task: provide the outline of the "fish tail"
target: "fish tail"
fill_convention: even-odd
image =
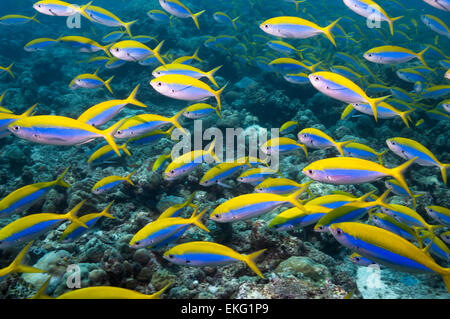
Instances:
[[[370,192],[365,194],[359,198],[358,199],[357,201],[360,202],[364,201],[376,191],[374,190]]]
[[[31,116],[35,107],[37,106],[37,103],[32,106],[21,115],[21,118],[23,118]]]
[[[298,144],[303,150],[305,154],[305,155],[307,159],[309,155],[308,154],[307,147],[303,144]]]
[[[345,156],[344,153],[343,147],[348,144],[354,142],[354,140],[348,140],[350,141],[338,142],[334,142],[334,144],[336,148],[340,154],[340,155],[344,157]]]
[[[206,213],[209,208],[206,208],[201,212],[195,216],[194,217],[195,211],[191,219],[192,219],[192,223],[196,225],[198,227],[207,232],[211,232],[209,230],[200,220],[205,213]]]
[[[53,276],[49,275],[45,282],[42,285],[36,293],[36,294],[31,297],[31,299],[55,299],[45,294],[45,292],[50,281],[52,277]]]
[[[378,98],[369,98],[369,100],[368,101],[371,107],[375,120],[376,122],[377,120],[377,104],[378,104],[383,101],[387,99],[392,96],[388,95],[390,96],[386,96]]]
[[[408,128],[410,127],[409,125],[408,118],[409,114],[415,111],[417,109],[410,109],[412,110],[403,111],[405,112],[400,112],[399,115],[402,119]]]
[[[413,194],[415,195],[411,196],[413,201],[413,206],[414,210],[416,210],[417,202],[417,200],[416,199],[421,196],[425,195],[425,193],[423,194]]]
[[[443,180],[444,184],[447,185],[447,168],[449,168],[450,166],[450,164],[447,164],[441,163],[439,167],[440,167]]]
[[[311,66],[310,65],[310,70],[311,72],[315,72],[316,68],[323,62],[319,62],[315,64]]]
[[[215,145],[215,138],[209,145],[207,149],[205,149],[205,153],[210,155],[217,163],[220,163],[221,161],[217,156],[214,151]]]
[[[172,20],[174,16],[172,15],[170,15],[169,20],[170,27],[173,27],[173,23]]]
[[[246,262],[249,267],[260,277],[264,279],[264,277],[259,269],[256,265],[255,263],[255,259],[265,251],[268,249],[263,249],[248,255],[243,255],[243,261]]]
[[[114,75],[112,76],[107,80],[104,83],[105,86],[112,95],[113,93],[113,92],[110,86],[110,83],[115,76]]]
[[[62,174],[56,179],[55,184],[58,185],[68,188],[69,188],[73,187],[66,182],[63,179],[68,170],[69,170],[70,166],[68,166]]]
[[[121,155],[118,147],[113,137],[116,132],[122,124],[125,119],[122,119],[107,129],[106,129],[102,131],[101,132],[102,135],[111,147],[120,158],[121,156]]]
[[[214,76],[214,74],[223,66],[218,66],[220,67],[217,67],[210,71],[205,74],[210,81],[217,87],[219,87],[215,80],[213,76]]]
[[[396,21],[404,17],[405,16],[401,16],[397,17],[388,19],[388,22],[390,30],[391,35],[394,35],[393,24]]]
[[[352,104],[349,104],[344,110],[341,115],[341,120],[343,120],[347,119],[351,116],[352,116],[355,111],[355,110]]]
[[[227,82],[222,88],[214,92],[214,96],[215,95],[217,100],[219,112],[221,110],[221,106],[220,95],[227,86],[228,84]]]
[[[92,18],[84,11],[92,4],[93,1],[91,1],[89,2],[88,3],[84,5],[79,8],[79,13],[83,15],[86,18],[92,22],[93,22]]]
[[[136,185],[132,182],[131,177],[136,171],[133,171],[133,172],[126,176],[125,179],[125,180],[133,186],[134,186]]]
[[[73,223],[85,228],[88,228],[88,226],[84,223],[77,217],[76,218],[76,214],[79,210],[86,200],[83,200],[78,204],[70,211],[64,216],[71,221]]]
[[[375,154],[377,155],[380,165],[383,165],[383,161],[382,156],[388,152],[390,150],[385,150],[385,151],[378,153]]]
[[[189,197],[184,204],[184,206],[190,206],[190,204],[193,199],[195,195],[196,191],[194,191]]]
[[[198,29],[200,29],[198,21],[198,17],[206,11],[204,10],[201,11],[197,13],[193,14],[192,13],[192,17],[197,28]]]
[[[37,12],[35,15],[30,18],[30,20],[32,20],[40,24],[42,23],[34,17],[36,17],[37,16]]]
[[[197,48],[193,55],[192,54],[191,58],[198,61],[199,62],[203,62],[203,60],[198,57],[199,48]]]
[[[404,188],[412,198],[413,195],[406,182],[404,178],[403,174],[415,161],[419,157],[415,157],[411,159],[395,168],[389,169],[389,174],[393,177],[399,182],[400,186]]]
[[[115,201],[114,199],[113,201],[109,203],[105,209],[101,212],[101,215],[108,218],[115,219],[115,217],[108,212],[110,208]]]
[[[125,142],[123,145],[117,147],[122,150],[129,156],[131,156],[131,154],[129,150],[127,149],[127,145]]]
[[[298,199],[299,196],[304,192],[305,192],[309,185],[310,184],[307,184],[288,196],[287,196],[286,200],[301,210],[301,211],[306,212],[306,210],[303,205],[302,205]]]
[[[335,47],[337,46],[334,37],[331,32],[332,28],[338,23],[341,18],[339,18],[328,26],[322,29],[323,32],[327,37],[333,44]]]
[[[430,47],[426,47],[424,50],[417,54],[417,57],[425,67],[429,67],[428,66],[423,57],[423,56],[429,48]]]
[[[186,134],[186,130],[179,124],[179,119],[184,112],[185,109],[183,109],[180,111],[171,118],[169,119],[169,123],[170,122],[184,134]]]
[[[164,65],[166,65],[165,61],[163,59],[160,54],[160,50],[165,41],[163,40],[152,50],[151,50],[152,52],[158,60],[158,61]]]
[[[385,200],[391,191],[392,189],[392,187],[390,187],[379,197],[374,201],[374,204],[390,209],[391,209],[391,206],[387,205],[389,204],[384,203]]]
[[[113,58],[109,50],[110,47],[116,43],[112,43],[107,45],[106,45],[102,47],[101,47],[104,52],[106,53],[109,58]]]
[[[157,292],[155,294],[149,295],[149,299],[160,299],[162,294],[164,293],[164,291],[168,289],[173,283],[173,281],[172,281],[167,284],[167,285]]]
[[[147,107],[146,105],[136,99],[137,92],[140,86],[140,84],[139,83],[131,93],[130,96],[126,99],[126,103],[128,104],[132,104],[141,107]]]
[[[122,24],[123,26],[126,30],[126,31],[130,37],[131,39],[132,37],[132,35],[130,29],[131,25],[137,22],[139,20],[135,20],[130,22],[125,22]]]
[[[218,106],[212,108],[216,111],[216,112],[219,117],[219,118],[223,118],[222,117],[219,110]]]
[[[235,30],[237,31],[236,21],[241,17],[239,16],[237,17],[233,19],[232,18],[232,23]]]
[[[26,245],[17,256],[11,264],[11,272],[38,273],[44,273],[45,271],[40,269],[29,266],[23,265],[22,262],[23,259],[28,250],[33,243],[35,241],[32,241]]]
[[[297,14],[299,9],[299,4],[305,1],[306,0],[293,0],[295,1],[296,10]]]
[[[14,64],[15,63],[11,63],[6,69],[5,67],[5,71],[9,73],[12,77],[12,78],[16,78],[15,77],[12,71],[11,70],[11,69]]]

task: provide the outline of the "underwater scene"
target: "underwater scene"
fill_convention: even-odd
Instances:
[[[0,299],[450,299],[450,195],[447,178],[450,165],[450,0],[229,0],[85,0],[1,0],[0,7]]]

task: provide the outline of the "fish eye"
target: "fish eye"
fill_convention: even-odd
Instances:
[[[115,48],[115,51],[118,52],[121,50],[119,48]]]
[[[360,257],[355,257],[356,262],[357,261],[360,261]]]
[[[320,81],[320,79],[317,75],[314,79],[316,80],[314,81]]]
[[[269,25],[267,23],[265,26],[264,24],[264,28],[269,28]]]
[[[313,174],[313,170],[311,169],[307,171],[309,172],[308,173],[311,175]]]
[[[174,257],[174,255],[170,254],[169,253],[168,258],[173,259]]]
[[[192,261],[189,260],[184,261],[186,262],[186,264],[190,263]]]
[[[140,245],[140,241],[137,241],[137,243],[136,241],[134,245]]]
[[[368,56],[371,57],[372,57],[372,53],[369,53]]]
[[[158,82],[157,85],[157,86],[161,87],[162,86],[162,82]]]
[[[208,184],[210,182],[208,181],[204,181],[204,184]]]
[[[173,174],[176,172],[173,170],[171,170],[170,173]]]
[[[221,215],[219,214],[215,214],[215,218],[216,218],[220,219]]]
[[[260,191],[263,191],[263,188],[262,187],[257,189]]]
[[[343,231],[339,228],[336,229],[336,234],[340,236],[341,235],[343,234]]]
[[[392,146],[393,145],[396,145],[396,142],[395,141],[391,141]]]
[[[123,133],[122,130],[118,130],[116,133],[117,135],[121,135]]]
[[[20,130],[20,127],[16,125],[17,126],[14,126],[12,127],[15,132],[16,130],[16,132]]]

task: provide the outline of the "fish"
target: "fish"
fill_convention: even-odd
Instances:
[[[81,74],[77,76],[70,82],[69,87],[72,89],[83,88],[92,89],[97,88],[103,86],[105,86],[112,95],[114,93],[113,92],[110,86],[110,83],[114,77],[114,75],[109,78],[109,79],[105,81],[100,78],[97,74],[99,69],[98,69],[92,74],[88,73],[84,74]]]
[[[377,265],[376,263],[356,253],[353,253],[353,254],[349,256],[350,261],[356,265],[365,267],[373,265]]]
[[[424,14],[422,15],[421,16],[421,20],[427,27],[433,31],[450,39],[450,30],[446,24],[442,20],[435,16],[428,14]]]
[[[240,161],[219,163],[204,174],[199,183],[199,184],[203,186],[208,187],[215,185],[219,185],[227,188],[231,188],[231,186],[225,185],[222,181],[227,178],[238,172],[244,165],[246,165],[251,168],[252,167],[247,158],[246,161]]]
[[[381,152],[377,152],[368,146],[360,143],[351,142],[351,143],[346,144],[343,146],[343,150],[344,156],[349,157],[354,157],[366,159],[377,158],[381,166],[383,163],[382,156],[388,152],[388,150],[383,151]]]
[[[209,229],[200,221],[209,208],[207,208],[197,214],[197,208],[189,219],[177,217],[159,218],[154,221],[149,223],[138,231],[132,238],[129,243],[130,248],[161,248],[167,246],[182,236],[190,226],[194,225],[203,230],[209,233]]]
[[[280,175],[279,170],[275,170],[268,167],[260,167],[258,168],[253,168],[246,171],[242,173],[238,176],[236,180],[242,183],[249,183],[255,186],[271,175],[278,174]]]
[[[185,202],[181,204],[178,204],[171,206],[161,213],[158,219],[169,218],[178,217],[181,212],[184,208],[188,206],[192,208],[197,209],[198,205],[193,204],[192,201],[195,195],[194,191]]]
[[[429,48],[427,47],[422,51],[418,53],[414,53],[414,52],[408,49],[402,47],[396,46],[391,46],[382,46],[371,49],[365,52],[363,56],[365,59],[371,62],[381,64],[396,64],[405,63],[415,58],[419,59],[422,64],[427,67],[428,66],[423,57],[425,53]]]
[[[114,135],[117,139],[133,138],[140,137],[155,131],[165,125],[169,124],[173,125],[178,129],[184,134],[186,133],[185,129],[179,124],[179,119],[185,110],[183,109],[172,117],[166,117],[156,114],[142,114],[126,118],[123,122],[118,128]]]
[[[37,105],[38,104],[35,104],[20,115],[10,114],[12,113],[4,112],[0,113],[0,132],[2,133],[6,130],[7,130],[8,126],[16,121],[27,117],[32,116],[34,110]]]
[[[216,87],[219,87],[217,83],[214,78],[214,75],[222,66],[217,67],[212,70],[208,72],[205,72],[199,69],[189,65],[184,64],[180,64],[170,63],[172,64],[167,64],[159,67],[155,69],[152,73],[153,77],[157,78],[163,75],[173,74],[184,75],[192,77],[198,79],[205,77],[209,79]]]
[[[132,104],[141,107],[146,108],[147,106],[141,102],[136,99],[136,96],[140,85],[139,83],[126,99],[122,100],[109,100],[95,105],[91,107],[80,115],[77,120],[91,125],[95,127],[99,127],[109,121],[122,111],[123,108],[129,104]]]
[[[332,209],[321,206],[309,205],[305,204],[304,206],[306,211],[302,211],[295,207],[289,209],[284,211],[279,214],[269,223],[268,227],[274,229],[279,232],[292,230],[296,228],[302,228],[314,224],[319,220]]]
[[[335,147],[341,155],[341,156],[345,156],[343,147],[349,143],[353,142],[353,140],[341,142],[336,142],[329,136],[325,133],[317,129],[313,128],[306,128],[298,133],[298,140],[303,144],[311,148],[318,149],[327,149],[333,147]]]
[[[435,229],[438,229],[444,226],[440,225],[434,225],[428,224],[424,218],[414,210],[406,206],[401,205],[397,204],[389,204],[390,208],[388,207],[381,207],[382,213],[386,214],[400,222],[404,223],[412,227],[422,228],[426,228],[428,230],[433,233]]]
[[[33,4],[33,8],[39,12],[46,15],[55,16],[71,16],[76,14],[80,12],[80,8],[77,6],[63,1],[53,0],[42,0],[44,1],[39,1]],[[88,5],[92,2],[90,2],[86,5]]]
[[[127,144],[134,146],[141,146],[150,144],[155,142],[164,137],[166,137],[170,138],[172,132],[176,126],[172,126],[171,128],[166,131],[159,130],[155,130],[140,136],[134,137],[131,138],[127,140]]]
[[[91,189],[92,193],[96,194],[100,194],[110,190],[121,183],[126,181],[127,182],[133,186],[135,186],[133,182],[131,181],[131,177],[135,172],[134,170],[133,172],[126,176],[127,177],[115,176],[109,176],[102,179],[95,184]]]
[[[200,29],[198,21],[198,17],[206,11],[204,10],[194,14],[182,3],[178,0],[159,0],[161,7],[169,13],[180,18],[192,18],[198,30],[199,29]]]
[[[167,161],[171,158],[171,154],[163,154],[159,156],[158,157],[155,161],[152,166],[152,172],[154,172],[158,173],[162,171],[167,163]]]
[[[336,43],[331,31],[335,25],[339,22],[340,18],[335,21],[326,27],[321,27],[314,23],[305,19],[300,18],[296,17],[285,16],[282,16],[269,19],[260,24],[260,29],[266,33],[277,37],[286,38],[290,38],[303,39],[310,38],[316,36],[320,34],[324,34],[336,48]]]
[[[363,159],[348,157],[335,157],[333,158],[328,158],[316,161],[306,166],[302,171],[302,173],[314,180],[320,182],[338,185],[353,184],[357,184],[375,181],[385,177],[391,176],[406,190],[411,197],[412,193],[404,178],[403,173],[413,164],[417,157],[414,158],[394,168],[387,168],[379,164]]]
[[[438,160],[434,154],[427,148],[418,142],[411,139],[399,137],[386,139],[386,143],[389,149],[397,155],[404,159],[411,160],[412,158],[416,158],[415,163],[422,166],[436,166],[440,168],[444,184],[447,184],[447,170],[450,166],[450,164],[442,163]]]
[[[282,57],[284,58],[279,58],[272,61],[268,64],[274,71],[279,72],[285,74],[294,74],[304,72],[314,72],[317,67],[322,63],[320,62],[313,65],[308,65],[302,62],[295,59]]]
[[[225,265],[241,261],[246,263],[259,277],[264,278],[261,272],[256,265],[254,260],[268,249],[263,249],[248,255],[243,255],[230,248],[223,245],[211,242],[194,241],[175,246],[164,253],[162,257],[171,262],[179,265],[196,266],[200,267],[205,266],[214,266]]]
[[[272,49],[281,53],[289,55],[294,53],[299,55],[301,59],[302,57],[302,52],[306,49],[298,49],[287,43],[283,41],[273,40],[267,42],[267,45]]]
[[[291,204],[303,211],[307,211],[297,198],[306,190],[307,186],[306,186],[287,196],[265,193],[256,193],[246,194],[234,197],[217,206],[210,215],[210,219],[219,223],[227,223],[250,219],[264,214],[286,204]]]
[[[88,4],[80,8],[80,13],[91,21],[100,24],[111,27],[123,27],[131,38],[132,36],[130,29],[131,25],[138,21],[136,20],[129,22],[124,22],[119,18],[115,15],[106,9]]]
[[[147,14],[153,21],[160,23],[169,23],[171,27],[173,26],[172,21],[173,16],[171,14],[170,16],[165,12],[161,10],[154,9],[148,11]]]
[[[408,197],[409,195],[407,191],[395,180],[394,179],[390,179],[385,181],[385,186],[388,188],[392,187],[392,192],[397,195],[404,197]],[[412,196],[414,209],[416,209],[417,203],[417,198],[426,194],[427,193],[414,193]]]
[[[31,299],[110,299],[160,299],[163,293],[174,282],[171,282],[166,285],[160,290],[154,294],[148,295],[129,289],[119,287],[107,286],[101,286],[89,287],[71,290],[58,296],[59,297],[53,298],[48,296],[44,293],[49,282],[52,277],[50,276],[44,283],[37,293]]]
[[[105,217],[115,219],[115,217],[108,212],[110,208],[113,204],[114,200],[108,204],[102,212],[86,214],[80,217],[79,220],[83,223],[89,228],[92,229],[101,217]],[[75,240],[81,236],[87,229],[76,224],[72,223],[66,228],[59,238],[59,241],[71,241]]]
[[[450,293],[450,268],[444,268],[440,266],[423,250],[399,236],[388,231],[371,225],[353,222],[348,222],[334,224],[329,227],[332,234],[339,243],[353,251],[379,264],[405,272],[436,273],[441,275]]]
[[[108,47],[100,45],[99,43],[89,38],[80,36],[62,36],[57,39],[58,42],[61,42],[66,45],[71,47],[79,52],[94,53],[92,52],[104,51],[110,58],[112,54],[108,51]]]
[[[0,270],[0,280],[4,279],[7,275],[14,273],[44,273],[47,271],[33,267],[25,265],[22,263],[23,259],[31,246],[33,245],[34,241],[30,241],[19,253],[16,257],[8,266],[1,269]]]
[[[450,226],[450,209],[440,206],[432,205],[430,206],[426,206],[425,209],[428,215],[434,220],[440,224],[448,226]]]
[[[0,74],[1,74],[5,72],[7,72],[14,80],[15,76],[11,70],[11,69],[14,64],[15,63],[11,63],[8,67],[4,67],[0,66]]]
[[[88,160],[88,163],[94,165],[98,165],[102,164],[116,156],[116,154],[112,148],[109,144],[107,144],[103,146],[94,151],[90,156]],[[127,143],[125,143],[119,146],[118,145],[119,152],[123,152],[129,156],[131,156],[131,154],[127,148]]]
[[[45,38],[38,38],[29,42],[24,46],[24,50],[28,52],[32,52],[41,51],[45,50],[54,45],[59,41],[57,39]]]
[[[344,4],[351,10],[359,15],[369,19],[375,19],[372,17],[376,16],[376,18],[382,21],[386,21],[389,25],[391,35],[394,35],[393,22],[394,22],[404,17],[400,16],[395,18],[390,18],[387,14],[384,9],[372,0],[343,0]]]
[[[234,26],[232,27],[237,31],[236,21],[241,17],[239,16],[235,18],[231,18],[230,16],[223,12],[215,12],[213,15],[214,20],[222,24]]]
[[[304,183],[300,184],[290,179],[284,178],[267,178],[255,186],[255,192],[260,193],[265,193],[278,194],[280,195],[292,193],[302,188],[307,186],[313,182],[311,181]],[[308,189],[305,190],[312,196]]]
[[[443,11],[450,12],[450,0],[422,0],[426,3],[438,9]]]
[[[416,82],[422,83],[426,82],[426,78],[425,77],[422,73],[411,68],[403,68],[405,69],[400,69],[396,71],[397,76],[401,79],[410,83],[418,83]]]
[[[384,213],[376,212],[372,211],[369,212],[370,220],[377,226],[381,228],[385,229],[402,237],[410,241],[415,242],[420,239],[414,228],[391,216]]]
[[[118,42],[109,47],[109,51],[111,55],[121,60],[132,62],[137,62],[142,61],[154,55],[160,63],[164,65],[165,63],[164,59],[161,56],[159,51],[164,43],[162,40],[155,48],[156,49],[151,49],[147,46],[139,41],[129,40],[125,40]]]
[[[337,223],[355,221],[360,219],[366,215],[370,211],[379,206],[383,208],[388,208],[392,207],[384,202],[392,189],[389,188],[378,198],[374,201],[353,201],[347,204],[338,207],[332,210],[326,214],[316,223],[314,227],[314,231],[319,232],[328,232],[331,225]]]
[[[5,248],[20,245],[21,243],[33,240],[50,230],[57,227],[62,223],[68,220],[83,227],[87,228],[88,227],[75,216],[85,201],[83,200],[66,214],[43,213],[33,214],[17,219],[0,229],[0,248]]]
[[[304,151],[306,158],[308,158],[308,154],[306,146],[295,141],[295,140],[285,137],[279,137],[277,138],[273,138],[267,141],[260,146],[261,151],[267,155],[276,154],[288,154],[301,149]]]
[[[195,119],[200,119],[205,117],[215,112],[219,117],[220,118],[222,117],[219,111],[218,107],[214,107],[209,104],[205,103],[196,103],[185,108],[183,114],[186,118]]]
[[[283,123],[280,128],[280,133],[283,134],[288,134],[294,132],[297,128],[299,124],[299,122],[297,121],[288,121],[284,123]]]
[[[442,233],[440,236],[444,242],[447,242],[445,243],[450,244],[450,231],[449,231]]]
[[[167,167],[164,172],[164,179],[168,181],[176,180],[183,177],[187,175],[195,169],[199,167],[207,158],[211,158],[217,162],[221,162],[214,152],[215,144],[215,138],[209,145],[205,147],[205,150],[197,150],[191,151],[180,156],[174,159]]]
[[[425,88],[421,94],[421,99],[437,99],[450,95],[450,85],[437,85],[431,87]]]
[[[180,100],[195,101],[202,101],[207,99],[210,97],[215,97],[217,101],[219,112],[221,109],[221,102],[220,95],[226,87],[227,83],[220,89],[216,91],[212,90],[207,84],[197,79],[185,75],[175,74],[167,74],[169,75],[164,75],[151,80],[150,85],[159,93],[168,97]]]
[[[18,137],[35,143],[52,145],[69,146],[82,144],[90,142],[100,137],[104,138],[120,158],[121,155],[113,137],[123,120],[117,122],[105,130],[99,130],[90,125],[68,117],[48,115],[41,115],[22,118],[11,123],[8,127],[9,131]]]
[[[198,47],[192,56],[184,56],[177,58],[176,59],[172,61],[172,63],[179,64],[188,64],[192,62],[194,60],[199,62],[203,62],[203,60],[198,57],[199,48]]]
[[[0,17],[0,24],[3,25],[9,26],[16,25],[22,25],[27,23],[31,21],[34,21],[40,24],[40,21],[36,19],[37,13],[34,16],[30,17],[25,16],[21,15],[11,14],[13,15],[7,15]]]
[[[369,103],[372,109],[376,122],[377,120],[377,105],[391,96],[387,96],[376,98],[369,98],[366,94],[360,87],[350,80],[338,74],[322,71],[324,72],[319,72],[310,74],[309,77],[311,84],[318,90],[324,94],[341,101],[348,103]]]
[[[126,33],[125,31],[113,31],[109,33],[102,38],[102,41],[106,43],[114,43],[119,41]]]
[[[36,202],[43,198],[50,190],[53,186],[61,186],[67,188],[71,188],[71,185],[64,181],[63,179],[70,167],[67,167],[64,171],[56,180],[49,182],[44,182],[32,184],[22,187],[12,192],[2,199],[0,201],[0,217],[5,217],[25,211],[29,208],[33,206]]]

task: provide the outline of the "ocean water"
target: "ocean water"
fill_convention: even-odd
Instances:
[[[449,116],[450,80],[445,76],[450,62],[450,13],[433,7],[423,1],[376,1],[390,18],[404,16],[393,23],[393,35],[383,17],[374,13],[366,19],[348,8],[343,1],[328,0],[296,2],[266,0],[180,1],[190,12],[170,0],[166,0],[176,11],[168,12],[157,0],[97,0],[84,9],[85,2],[72,1],[74,15],[45,14],[34,9],[35,1],[0,1],[0,94],[5,93],[0,102],[0,295],[1,299],[34,297],[43,285],[48,285],[37,297],[96,298],[134,298],[155,297],[180,299],[267,298],[287,299],[314,298],[342,299],[355,289],[350,298],[448,299],[450,295],[443,279],[449,272],[448,224],[450,193],[443,179],[450,161]],[[394,220],[414,235],[406,239],[374,222],[372,213],[381,212],[380,206],[368,206],[368,199],[357,202],[367,209],[358,219],[348,214],[336,220],[350,239],[342,242],[334,232],[317,232],[314,227],[322,215],[307,224],[277,231],[273,224],[281,212],[297,208],[296,214],[334,214],[341,204],[308,206],[308,201],[334,194],[349,202],[372,191],[380,197],[386,190],[385,180],[400,177],[378,165],[380,156],[384,167],[395,168],[417,155],[417,161],[403,171],[404,179],[417,202],[393,189],[383,203],[402,205]],[[323,178],[311,176],[304,168],[324,159],[337,158],[343,141],[359,142],[384,155],[364,157],[367,162],[352,161],[357,151],[344,154],[352,171],[335,178],[334,164],[324,167]],[[257,196],[260,182],[279,183],[289,178],[290,195],[306,182],[313,182],[296,198],[272,194],[270,190]],[[368,99],[389,96],[378,108],[377,122],[368,107],[344,117],[350,103],[364,104]],[[369,50],[387,45],[400,47],[401,52],[382,52],[383,62],[373,62],[363,56]],[[287,26],[287,18],[272,27],[273,33],[262,31],[269,19],[286,16],[303,18],[294,26]],[[232,162],[246,155],[260,158],[226,167],[213,161],[209,147],[214,139],[214,154],[223,162]],[[287,152],[272,153],[267,162],[263,143],[277,140]],[[356,265],[348,258],[355,250],[373,261],[370,267]],[[435,244],[422,251],[421,238],[413,238],[425,228]],[[326,76],[324,89],[319,90],[307,76],[314,73]],[[258,168],[271,169],[268,173],[241,180],[240,174]],[[425,208],[438,205],[447,221],[434,219]],[[388,147],[387,139],[410,139],[404,148]],[[114,31],[122,31],[122,37],[108,44],[104,37]],[[434,31],[421,20],[425,14],[434,19]],[[288,120],[297,122],[289,133],[280,129]],[[38,50],[27,49],[31,41],[42,38]],[[327,38],[323,28],[340,18]],[[158,9],[163,21],[153,20],[148,13]],[[110,156],[100,157],[97,151],[109,146]],[[302,139],[300,132],[312,133],[312,143]],[[180,113],[184,108],[206,102],[190,109],[191,115]],[[168,74],[155,79],[157,67]],[[136,20],[129,28],[131,39],[123,26]],[[98,15],[89,19],[89,7]],[[198,14],[199,29],[191,16]],[[118,145],[119,158],[110,147]],[[424,64],[416,57],[422,51]],[[142,136],[157,132],[146,140]]]

